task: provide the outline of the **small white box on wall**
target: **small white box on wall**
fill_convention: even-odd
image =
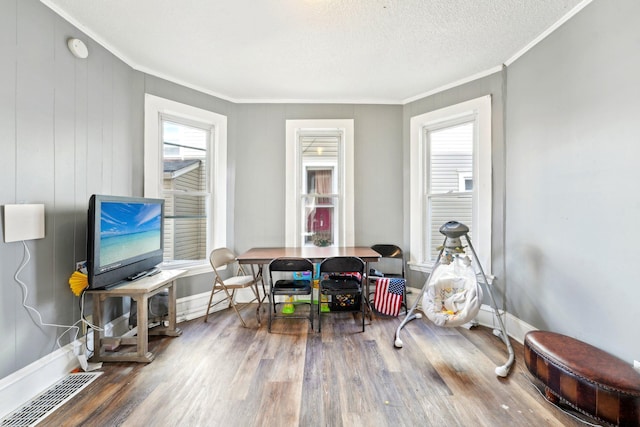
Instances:
[[[44,204],[15,204],[4,206],[4,239],[5,243],[28,240],[45,238],[45,227]]]

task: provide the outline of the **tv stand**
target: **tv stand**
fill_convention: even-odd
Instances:
[[[160,270],[153,275],[144,277],[134,282],[128,282],[109,289],[88,290],[86,293],[93,296],[93,315],[95,325],[99,328],[103,328],[103,303],[107,298],[118,297],[129,297],[137,302],[137,327],[120,337],[103,337],[103,331],[95,330],[93,340],[94,354],[90,361],[104,362],[109,361],[150,363],[155,357],[154,353],[148,351],[148,335],[180,336],[182,332],[176,325],[176,297],[175,280],[187,272],[183,270]],[[150,297],[163,291],[168,288],[169,300],[168,327],[158,327],[149,332],[148,328],[148,301]],[[106,351],[107,349],[116,350],[121,346],[131,346],[136,345],[136,351]],[[132,335],[137,333],[137,337]]]

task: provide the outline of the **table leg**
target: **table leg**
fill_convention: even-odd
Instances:
[[[257,273],[255,269],[254,264],[250,264],[251,273],[254,279],[253,285],[258,305],[256,312],[256,317],[258,326],[261,326],[261,317],[260,313],[262,306],[263,299],[266,297],[266,289],[264,281],[263,270],[263,266],[259,263]],[[264,295],[261,298],[258,281],[262,282],[262,286]]]
[[[136,298],[137,308],[137,356],[141,359],[150,359],[149,361],[153,360],[154,356],[148,350],[148,298],[146,294]]]
[[[93,329],[93,358],[97,360],[101,357],[101,349],[102,331],[104,327],[102,323],[102,309],[103,295],[93,295],[93,323],[97,328]]]
[[[182,334],[182,332],[177,326],[177,319],[176,321],[177,312],[176,301],[177,301],[175,281],[170,284],[168,288],[168,299],[169,297],[168,306],[169,325],[168,329],[165,333],[165,335],[170,336],[178,336]]]
[[[366,279],[365,284],[365,291],[366,295],[365,297],[366,305],[365,307],[369,314],[369,319],[371,323],[373,319],[373,310],[370,303],[369,298],[370,293],[369,286],[369,263],[367,260],[365,263],[365,275]]]

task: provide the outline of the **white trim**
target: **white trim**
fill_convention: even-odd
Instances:
[[[511,57],[507,61],[503,62],[505,66],[509,66],[518,59],[534,47],[579,12],[585,7],[593,1],[591,0],[583,0],[566,14],[557,21],[546,30]]]
[[[450,83],[420,94],[405,99],[400,102],[401,106],[445,91],[482,78],[496,73],[502,70],[502,65],[499,65],[486,70]]]
[[[177,319],[176,317],[178,323],[195,319],[204,316],[206,313],[207,304],[210,296],[210,292],[204,292],[198,294],[192,295],[178,299],[176,303]],[[224,304],[220,304],[210,311],[215,312],[226,308]],[[214,303],[220,300],[214,300],[213,303]],[[221,300],[222,293],[219,295]]]
[[[64,347],[46,355],[21,369],[0,380],[0,419],[13,411],[22,405],[34,396],[40,393],[58,381],[79,365],[79,364],[73,352],[73,344],[71,343]]]
[[[426,265],[422,262],[427,258],[423,248],[423,240],[426,233],[423,217],[424,197],[425,149],[423,129],[466,116],[475,115],[477,126],[476,132],[478,140],[474,145],[473,167],[474,181],[474,206],[473,210],[474,236],[473,244],[482,265],[488,275],[491,271],[491,205],[492,201],[491,164],[491,95],[478,98],[415,116],[410,119],[410,255],[409,264],[414,269],[425,267],[430,271],[431,265]]]
[[[505,327],[508,336],[523,344],[525,335],[530,331],[536,330],[538,329],[514,316],[507,312],[507,313],[502,312]],[[481,307],[476,319],[480,325],[499,330],[497,319],[494,316],[494,309],[490,306],[483,304]]]
[[[213,207],[213,214],[208,241],[207,254],[215,247],[226,247],[226,228],[227,190],[227,117],[223,115],[149,94],[145,94],[145,132],[144,139],[145,143],[144,160],[144,193],[146,197],[161,197],[161,187],[163,172],[160,167],[162,163],[162,151],[159,144],[161,123],[160,114],[165,114],[197,122],[209,124],[214,127],[212,152],[213,162],[213,173],[211,187],[211,203]]]
[[[185,270],[186,272],[181,278],[207,273],[209,273],[213,271],[211,264],[208,260],[199,260],[193,261],[189,260],[185,261],[181,261],[165,261],[161,263],[160,268],[169,270],[178,269]]]
[[[68,344],[62,348],[50,353],[4,378],[0,379],[0,419],[7,415],[67,375],[73,370],[81,367],[74,352],[74,348],[79,344],[84,348],[87,338],[92,349],[92,335],[91,331],[88,335]],[[176,301],[177,323],[199,318],[205,314],[210,292],[202,293],[181,298]],[[127,313],[108,323],[104,329],[108,331],[110,336],[119,336],[129,332],[129,314]],[[227,308],[226,304],[218,304],[210,313],[216,312]],[[238,302],[249,301],[253,297],[247,294],[247,299],[238,294]],[[220,292],[214,301],[222,299],[224,295]],[[247,288],[239,291],[249,291]]]
[[[80,367],[77,357],[73,351],[78,344],[84,348],[86,340],[89,339],[89,347],[92,348],[92,334],[87,335],[35,361],[21,369],[0,380],[0,419],[7,415],[63,378],[73,370]],[[128,315],[123,315],[105,325],[105,330],[113,331],[111,335],[121,335],[128,331]]]
[[[297,138],[299,130],[316,129],[338,129],[342,131],[344,138],[342,149],[344,158],[339,161],[339,174],[342,178],[340,182],[343,187],[339,190],[342,196],[341,213],[344,225],[340,238],[341,246],[353,246],[355,241],[354,234],[354,199],[355,195],[354,188],[354,119],[329,119],[327,120],[286,120],[286,133],[285,166],[287,173],[285,188],[285,240],[286,246],[299,247],[301,242],[297,232],[300,228],[298,212],[298,196],[299,192],[302,166],[298,160],[299,158]]]
[[[123,62],[136,70],[227,101],[240,104],[246,103],[250,104],[259,103],[267,104],[271,103],[276,104],[296,103],[301,104],[366,104],[389,105],[403,105],[444,91],[495,73],[502,69],[503,64],[498,65],[470,76],[405,99],[378,99],[372,98],[350,99],[271,99],[249,98],[235,98],[185,81],[175,77],[141,65],[125,55],[85,25],[67,13],[52,0],[39,0],[45,5],[61,17],[76,27]],[[505,62],[504,65],[508,66],[532,48],[589,4],[593,0],[583,0],[555,23]]]

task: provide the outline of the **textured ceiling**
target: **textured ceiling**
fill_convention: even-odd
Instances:
[[[323,102],[402,103],[449,85],[496,70],[549,30],[587,4],[591,0],[179,0],[40,0],[134,68],[236,102]]]

